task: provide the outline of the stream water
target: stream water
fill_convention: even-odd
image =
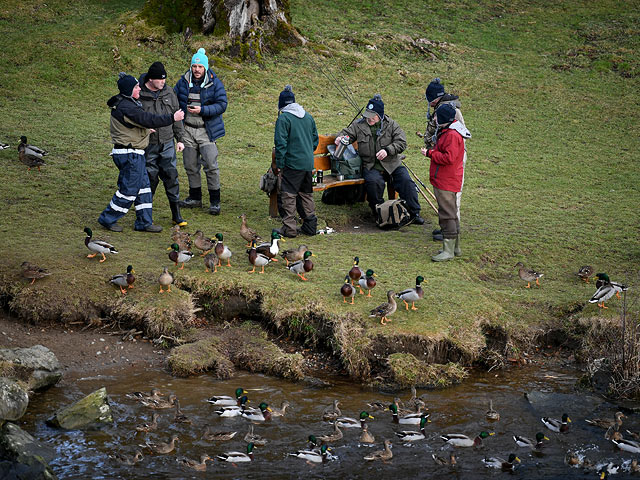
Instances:
[[[618,452],[603,436],[605,431],[585,424],[584,418],[612,417],[617,407],[589,395],[576,394],[573,387],[579,373],[560,369],[527,367],[494,373],[476,373],[461,385],[442,391],[418,391],[418,395],[426,393],[432,421],[426,425],[427,439],[404,445],[393,433],[397,430],[418,430],[414,425],[393,425],[390,412],[369,412],[376,418],[369,421],[369,429],[376,439],[375,446],[359,444],[360,429],[345,429],[343,439],[331,446],[336,458],[324,464],[312,465],[288,453],[307,448],[308,434],[322,435],[332,432],[332,426],[321,420],[323,409],[339,398],[343,415],[357,418],[368,402],[379,400],[389,405],[395,395],[362,389],[348,380],[331,378],[331,388],[316,388],[262,376],[243,373],[228,381],[218,381],[206,375],[185,379],[172,377],[161,371],[142,370],[126,375],[104,372],[94,377],[80,377],[33,398],[21,426],[39,439],[53,446],[58,456],[50,464],[60,479],[164,478],[169,479],[214,477],[219,478],[379,478],[488,478],[509,474],[483,466],[480,459],[494,455],[505,458],[515,452],[521,460],[514,474],[518,478],[598,478],[598,474],[564,464],[565,453],[573,449],[596,463],[610,461],[621,463],[632,458],[631,454]],[[184,456],[195,459],[206,453],[212,456],[228,451],[246,451],[245,435],[250,423],[242,418],[219,418],[205,399],[215,394],[232,395],[237,387],[245,388],[255,408],[262,400],[277,408],[286,399],[291,405],[284,416],[255,426],[255,432],[268,439],[266,446],[256,448],[253,462],[234,465],[217,461],[210,462],[206,472],[196,472],[179,466],[175,457]],[[115,420],[114,425],[92,431],[62,431],[47,427],[44,421],[56,410],[103,386],[107,388]],[[135,432],[135,426],[149,420],[153,411],[126,397],[128,391],[148,391],[153,387],[178,396],[183,413],[192,419],[192,424],[173,424],[174,410],[160,410],[159,430],[149,434]],[[455,467],[435,465],[431,453],[447,458],[451,447],[444,446],[439,434],[462,433],[474,437],[483,430],[494,433],[480,449],[456,448],[458,463]],[[179,437],[176,450],[168,455],[152,455],[145,449],[143,460],[134,466],[125,466],[107,457],[110,452],[132,452],[147,439],[166,442],[175,433]],[[511,435],[518,434],[533,438],[539,430],[550,438],[540,457],[515,445]],[[539,419],[543,416],[560,417],[565,411],[572,420],[569,434],[556,434],[546,429]],[[384,438],[393,441],[393,459],[386,463],[364,461],[363,456],[381,448]],[[201,438],[207,424],[218,430],[238,430],[236,437],[226,442],[207,442]],[[485,419],[489,398],[502,418],[492,423]],[[631,414],[623,427],[636,432],[640,427],[640,421]],[[527,401],[523,392],[535,392]],[[406,400],[409,396],[406,391],[400,397]]]

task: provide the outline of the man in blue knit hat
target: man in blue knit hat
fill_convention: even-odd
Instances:
[[[107,104],[111,109],[110,128],[113,145],[111,156],[120,171],[118,179],[118,188],[109,204],[101,214],[97,221],[107,229],[116,232],[121,232],[124,228],[116,222],[129,211],[130,206],[135,203],[136,219],[134,226],[135,230],[156,233],[163,231],[161,227],[152,223],[152,197],[149,179],[146,169],[145,150],[149,143],[150,130],[171,125],[175,122],[179,122],[184,118],[184,114],[180,109],[173,114],[156,115],[146,112],[139,101],[140,87],[137,80],[132,76],[121,73],[117,82],[119,93],[108,100]]]
[[[337,146],[343,137],[348,134],[350,143],[357,141],[358,145],[358,153],[363,161],[363,174],[368,202],[374,216],[376,215],[376,205],[384,202],[383,196],[386,180],[390,178],[393,187],[405,202],[411,217],[411,222],[420,225],[424,224],[424,220],[420,215],[421,208],[418,200],[416,187],[399,155],[406,149],[407,145],[405,133],[396,122],[384,113],[384,104],[380,95],[375,95],[368,103],[362,118],[341,131],[335,141]]]
[[[189,195],[181,204],[182,208],[202,207],[202,195],[200,171],[200,161],[203,165],[206,177],[210,200],[209,214],[218,215],[221,210],[220,180],[219,173],[217,140],[226,134],[222,115],[227,109],[227,97],[225,89],[221,81],[209,67],[205,50],[201,48],[192,56],[190,69],[180,78],[174,88],[181,108],[185,113],[184,123],[185,127],[183,160],[189,183]]]

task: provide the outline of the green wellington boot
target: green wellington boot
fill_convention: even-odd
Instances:
[[[443,241],[443,251],[440,253],[431,257],[432,260],[436,262],[440,262],[449,260],[455,258],[454,251],[456,239],[449,239],[445,238]]]
[[[459,235],[457,235],[455,241],[454,251],[454,255],[457,257],[461,256],[462,254],[460,247],[460,244]]]

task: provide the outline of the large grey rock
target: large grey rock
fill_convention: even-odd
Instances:
[[[108,402],[106,388],[103,387],[80,400],[72,405],[57,412],[52,418],[47,421],[49,425],[66,429],[79,429],[99,427],[104,424],[114,423],[110,407]]]
[[[46,388],[56,384],[62,378],[62,372],[58,361],[54,353],[47,348],[41,345],[37,345],[27,348],[0,349],[0,362],[4,362],[11,365],[5,365],[5,368],[10,367],[15,374],[15,378],[22,380],[27,384],[30,390],[38,390]]]
[[[54,457],[54,450],[40,443],[29,434],[13,423],[5,423],[0,429],[0,473],[3,478],[50,480],[57,478],[51,470],[48,464]]]
[[[29,401],[28,393],[15,381],[5,377],[0,377],[0,419],[5,420],[13,421],[17,420],[23,416],[27,408]]]

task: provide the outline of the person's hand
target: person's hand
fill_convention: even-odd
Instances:
[[[183,111],[182,110],[178,110],[173,114],[174,122],[178,122],[183,120],[185,115]]]
[[[377,152],[376,157],[380,161],[384,159],[388,156],[387,152],[385,149],[381,149],[381,150]]]
[[[201,112],[201,107],[199,106],[195,106],[191,105],[187,107],[190,113],[199,115]]]
[[[272,166],[272,171],[274,174],[274,175],[278,176],[280,174],[280,170],[279,168],[274,166],[273,168]]]
[[[426,157],[428,153],[428,149],[426,147],[422,147],[421,149],[421,153]]]
[[[343,136],[339,136],[335,139],[334,143],[335,145],[339,145]]]
[[[176,146],[176,150],[178,153],[183,151],[185,148],[184,144],[181,142],[177,142]]]
[[[149,131],[150,134],[156,133],[156,130],[152,128],[150,128]]]
[[[422,132],[418,131],[416,131],[416,135],[420,138],[423,138],[424,136],[424,134]]]

